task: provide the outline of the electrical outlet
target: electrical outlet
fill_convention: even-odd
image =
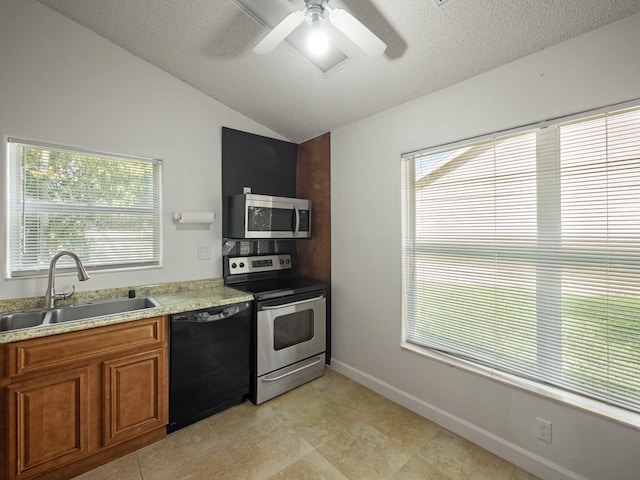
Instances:
[[[197,248],[197,256],[198,260],[210,260],[211,258],[211,251],[209,246],[207,245],[199,245]]]
[[[536,437],[539,439],[548,443],[552,443],[552,426],[551,422],[540,418],[536,418]]]
[[[240,254],[243,255],[249,255],[251,251],[251,242],[245,241],[241,241],[240,244]]]

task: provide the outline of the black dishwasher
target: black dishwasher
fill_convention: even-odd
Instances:
[[[225,306],[175,314],[170,317],[170,368],[169,391],[169,423],[166,429],[169,433],[191,424],[241,402],[250,394],[250,361],[251,323],[253,316],[253,302],[244,302]]]

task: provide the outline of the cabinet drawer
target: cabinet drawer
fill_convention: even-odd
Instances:
[[[164,344],[166,337],[166,316],[153,318],[94,328],[86,330],[15,342],[8,345],[6,350],[8,371],[10,377],[36,372],[102,356],[123,350],[139,347],[143,347]]]

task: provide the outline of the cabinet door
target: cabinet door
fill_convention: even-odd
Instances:
[[[88,368],[84,368],[8,385],[9,440],[9,458],[10,478],[29,478],[87,455],[88,449],[88,415],[89,401]]]
[[[118,358],[103,363],[105,404],[104,427],[104,446],[108,446],[166,425],[168,421],[167,405],[168,401],[168,390],[166,358],[164,349],[160,349]]]

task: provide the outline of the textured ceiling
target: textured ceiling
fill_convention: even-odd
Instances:
[[[251,48],[268,32],[230,0],[38,0],[54,9],[237,111],[277,132],[291,141],[301,142],[354,121],[461,81],[598,27],[640,11],[640,0],[448,0],[445,7],[436,7],[436,0],[330,0],[333,7],[345,8],[388,44],[385,56],[369,58],[354,48],[349,52],[350,60],[326,77],[290,46],[283,44],[268,55],[255,55]],[[261,0],[287,10],[297,9],[301,0]],[[344,46],[349,49],[349,41],[337,39]]]

